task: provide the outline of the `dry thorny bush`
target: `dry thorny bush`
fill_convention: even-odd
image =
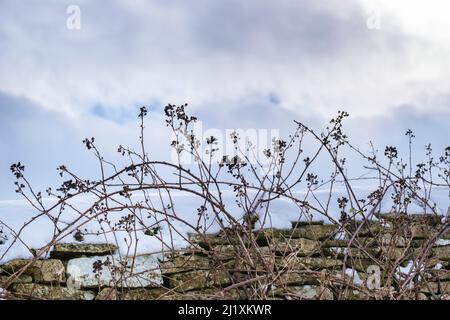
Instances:
[[[242,145],[239,134],[233,133],[230,137],[234,144],[234,153],[215,161],[219,150],[215,136],[201,141],[193,134],[192,125],[198,119],[185,113],[186,105],[169,105],[165,108],[166,122],[173,134],[172,146],[178,156],[175,162],[154,160],[149,156],[144,139],[146,108],[140,108],[140,151],[120,146],[118,152],[130,162],[127,166],[120,168],[103,158],[93,138],[82,141],[87,149],[93,152],[99,163],[101,178],[97,181],[83,179],[64,165],[57,168],[64,181],[56,191],[50,188],[46,190],[47,196],[57,200],[50,207],[46,206],[41,192],[36,192],[24,174],[24,167],[20,162],[10,167],[17,180],[17,190],[36,211],[36,215],[19,230],[11,230],[5,222],[1,223],[0,236],[8,230],[14,237],[7,246],[21,241],[21,232],[40,217],[47,217],[54,225],[53,236],[49,244],[37,249],[29,248],[36,259],[46,256],[54,244],[73,237],[80,242],[87,233],[86,225],[94,221],[98,222],[98,236],[116,240],[118,231],[126,231],[128,248],[123,255],[135,257],[137,244],[143,233],[158,240],[165,258],[176,252],[175,237],[184,239],[193,250],[210,258],[212,272],[225,272],[230,281],[228,285],[216,288],[211,297],[238,289],[248,298],[259,299],[270,297],[274,289],[283,291],[286,297],[297,298],[295,292],[290,292],[287,283],[290,275],[313,277],[323,286],[332,286],[338,293],[338,297],[344,297],[346,290],[358,290],[370,298],[402,299],[414,291],[430,264],[430,247],[449,226],[449,214],[440,217],[436,204],[431,201],[431,191],[436,187],[449,188],[450,147],[437,159],[432,156],[431,145],[426,150],[427,161],[413,166],[411,155],[413,136],[412,130],[407,132],[410,153],[406,161],[400,158],[396,147],[388,146],[380,157],[374,147],[368,156],[351,144],[343,131],[343,121],[349,114],[340,111],[321,134],[299,122],[295,122],[295,131],[287,140],[273,139],[271,147],[262,152],[269,162],[269,166],[263,166],[250,143]],[[325,221],[338,226],[338,235],[349,242],[348,248],[340,253],[345,264],[331,273],[305,268],[296,263],[296,249],[279,253],[261,246],[259,241],[274,217],[270,215],[271,204],[278,199],[289,201],[298,208],[298,219],[312,223],[312,217],[322,216]],[[401,239],[404,252],[415,246],[411,233],[399,219],[387,234],[384,228],[378,230],[381,202],[390,199],[393,213],[400,217],[409,215],[412,202],[422,208],[422,212],[437,216],[442,221],[426,241],[415,249],[413,258],[402,254],[372,254],[372,243],[359,235],[369,234],[374,242],[390,248],[386,236],[394,242]],[[381,282],[376,290],[369,290],[364,283],[357,284],[347,280],[346,270],[349,266],[358,271],[358,253],[369,259],[383,271]],[[198,200],[195,222],[185,218],[172,195],[177,192],[188,194]],[[349,151],[364,159],[369,174],[360,178],[349,178],[344,153]],[[219,226],[221,236],[227,240],[226,253],[235,259],[233,264],[225,263],[222,254],[208,244],[212,239],[206,235],[213,223]],[[331,161],[332,167],[331,175],[322,181],[313,171],[316,160],[325,155]],[[359,199],[354,184],[362,180],[376,181],[377,187],[364,199]],[[238,216],[223,199],[223,193],[230,189],[235,195],[235,206],[241,211]],[[315,190],[329,188],[327,200],[313,205],[308,199],[317,199]],[[80,209],[73,200],[88,195],[92,201],[87,208]],[[303,149],[306,138],[316,142],[315,148],[308,157]],[[346,195],[333,200],[333,191],[338,185],[346,189]],[[329,209],[332,201],[337,201],[340,212],[339,220]],[[77,217],[69,221],[62,219],[67,208],[77,213]],[[184,166],[181,158],[187,154],[195,160],[195,165]],[[398,271],[407,261],[413,265],[399,278]],[[301,186],[308,191],[300,196],[293,191]],[[190,236],[180,230],[179,225],[189,228]],[[288,249],[290,238],[288,234],[285,238]],[[119,268],[114,274],[126,274]],[[157,200],[151,197],[152,192],[157,194]],[[336,234],[329,240],[336,240]]]

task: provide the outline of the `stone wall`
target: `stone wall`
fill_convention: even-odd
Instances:
[[[0,267],[0,286],[7,289],[7,298],[14,299],[32,298],[37,299],[223,299],[381,299],[450,299],[450,232],[442,229],[440,218],[420,215],[406,217],[395,215],[385,215],[379,221],[368,224],[347,225],[345,229],[341,227],[321,222],[295,222],[291,229],[265,229],[241,236],[229,231],[203,236],[190,234],[191,246],[182,250],[161,254],[150,254],[131,257],[123,257],[117,253],[117,247],[110,244],[73,244],[61,243],[54,246],[49,259],[13,260]],[[410,271],[420,269],[420,274],[415,276],[410,283],[411,289],[404,282]],[[414,265],[420,265],[419,269],[414,269]]]

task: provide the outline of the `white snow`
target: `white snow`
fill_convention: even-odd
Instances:
[[[30,258],[32,254],[29,249],[35,249],[43,247],[51,241],[55,231],[53,222],[47,216],[42,216],[23,228],[20,235],[20,241],[13,242],[15,235],[32,217],[36,215],[36,211],[26,202],[21,200],[0,201],[0,228],[7,238],[4,244],[0,244],[0,264],[15,258]],[[114,233],[108,232],[99,236],[94,234],[84,236],[84,242],[95,243],[111,242],[118,245],[122,255],[151,253],[161,251],[162,243],[156,237],[145,235],[142,230],[137,233],[137,242],[124,231],[118,231]],[[311,217],[301,216],[299,209],[292,201],[284,199],[277,199],[272,202],[269,209],[270,215],[264,226],[265,227],[285,228],[290,227],[292,221],[309,219],[320,220],[328,220],[323,215],[310,211]],[[197,208],[203,204],[202,200],[186,194],[174,192],[172,196],[175,204],[174,208],[178,217],[185,219],[190,223],[197,224]],[[173,220],[173,225],[180,233],[171,233],[166,223],[162,223],[161,236],[166,245],[175,248],[181,248],[186,245],[185,237],[188,232],[194,232],[191,228],[181,222]],[[91,232],[101,231],[100,226],[109,232],[112,226],[96,221],[86,222],[87,218],[82,218],[77,222],[81,230],[86,229]],[[226,207],[235,217],[241,218],[244,212],[235,205],[235,195],[231,192],[224,192],[223,196]],[[449,203],[448,189],[435,189],[435,200],[442,213],[446,213]],[[345,190],[334,192],[328,211],[333,219],[339,220],[339,210],[336,199],[345,195]],[[60,227],[64,227],[63,222],[71,222],[81,217],[67,206],[60,219]],[[313,205],[318,206],[318,201],[326,203],[329,189],[315,191],[316,199],[310,196],[306,199]],[[92,197],[80,197],[71,203],[78,208],[88,208],[96,199]],[[215,232],[220,229],[212,217],[208,222],[208,232]],[[123,212],[113,212],[109,216],[113,224],[127,213]],[[356,189],[360,198],[364,198],[372,189],[360,187]],[[63,239],[59,239],[60,242],[74,242],[73,234],[69,234]],[[294,195],[303,200],[305,196],[306,191],[295,191]],[[390,201],[383,201],[381,211],[390,209]],[[147,226],[155,221],[155,218],[143,217]],[[157,203],[159,194],[151,194],[151,199]],[[44,205],[48,206],[53,202],[44,198]],[[411,211],[421,212],[420,208],[410,207]],[[140,195],[134,194],[133,201],[139,200]]]
[[[440,263],[438,263],[432,268],[435,270],[441,270],[443,267],[444,266]]]
[[[450,239],[439,239],[436,241],[436,245],[443,246],[450,245]]]

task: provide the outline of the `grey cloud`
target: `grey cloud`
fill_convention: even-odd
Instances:
[[[358,118],[350,121],[350,133],[355,139],[356,143],[362,146],[370,141],[374,142],[380,149],[387,145],[397,145],[403,149],[407,149],[407,139],[404,133],[409,129],[413,130],[415,137],[415,148],[419,154],[424,155],[424,146],[431,143],[435,148],[436,151],[442,152],[449,144],[450,129],[448,125],[448,120],[450,117],[450,102],[446,108],[431,114],[425,113],[416,106],[407,104],[396,107],[389,114],[381,116],[377,116],[369,118]]]
[[[345,81],[353,82],[369,76],[375,62],[385,63],[384,55],[390,56],[393,50],[401,56],[410,40],[399,28],[386,29],[378,33],[367,30],[365,23],[368,14],[354,1],[332,1],[325,4],[314,1],[275,1],[264,0],[255,2],[227,1],[127,2],[123,1],[103,2],[79,1],[82,15],[82,29],[73,33],[65,28],[65,8],[72,2],[64,1],[2,4],[3,18],[0,23],[5,31],[2,41],[4,60],[0,62],[0,70],[11,75],[13,81],[0,83],[0,87],[32,98],[48,108],[85,109],[95,104],[110,105],[128,105],[139,101],[184,99],[196,102],[205,102],[228,95],[243,98],[253,91],[278,90],[281,85],[284,90],[279,90],[280,98],[288,104],[292,104],[301,97],[314,97],[316,103],[336,100],[336,105],[353,99],[339,97],[339,89]],[[376,59],[365,70],[364,59]],[[36,81],[20,81],[31,73]],[[326,90],[321,90],[321,84],[329,85]],[[330,109],[332,106],[320,106],[319,109]]]
[[[119,144],[137,149],[139,132],[137,115],[134,122],[130,121],[125,125],[118,125],[113,121],[102,119],[96,116],[87,114],[79,118],[72,118],[62,113],[47,110],[40,105],[23,97],[11,95],[0,91],[0,199],[11,199],[17,196],[14,191],[14,179],[9,170],[10,164],[20,162],[26,165],[27,175],[32,183],[37,189],[42,190],[49,186],[59,185],[60,181],[56,168],[63,164],[80,175],[95,179],[99,177],[98,162],[91,152],[87,151],[81,141],[87,137],[95,137],[100,150],[106,159],[110,159],[119,165],[124,161],[116,151]],[[169,157],[169,135],[164,129],[165,125],[160,116],[156,115],[147,121],[148,128],[146,137],[149,145],[148,149],[152,156],[159,158]],[[136,105],[135,114],[139,111]]]
[[[48,176],[56,173],[55,168],[66,160],[75,157],[75,153],[70,151],[69,145],[75,142],[65,118],[55,113],[46,111],[40,106],[25,98],[10,95],[0,91],[0,148],[1,152],[0,167],[0,199],[12,198],[14,194],[13,177],[8,168],[11,164],[20,161],[29,169],[29,165],[40,170],[30,170],[34,181],[49,182]]]
[[[377,35],[366,28],[367,13],[359,7],[352,1],[330,1],[326,4],[315,1],[296,1],[278,2],[263,0],[256,3],[235,0],[223,2],[219,1],[213,2],[205,9],[198,12],[194,24],[194,39],[209,52],[216,52],[222,54],[234,54],[271,57],[271,59],[285,57],[301,59],[304,55],[314,59],[319,57],[331,59],[337,55],[349,50],[367,51],[373,49],[378,41]],[[392,44],[401,39],[394,34],[384,33],[384,39],[387,43]],[[335,7],[341,7],[340,11],[345,11],[345,14],[336,14]]]

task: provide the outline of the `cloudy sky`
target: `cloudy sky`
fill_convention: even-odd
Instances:
[[[145,0],[80,1],[50,0],[42,1],[0,0],[0,200],[15,199],[9,165],[22,160],[34,184],[39,186],[53,183],[57,177],[55,168],[63,163],[89,175],[96,161],[85,153],[81,142],[84,137],[95,136],[105,154],[113,157],[119,144],[134,145],[138,136],[136,117],[138,106],[147,105],[151,111],[147,125],[150,154],[156,157],[167,157],[169,135],[163,124],[162,111],[165,104],[189,103],[191,112],[199,116],[206,128],[261,128],[286,130],[295,119],[320,127],[339,110],[349,111],[348,130],[358,145],[364,148],[371,139],[379,145],[405,143],[404,131],[409,128],[415,130],[419,148],[431,141],[438,149],[448,145],[450,111],[450,3],[446,0],[387,0],[383,1],[341,0],[193,0],[189,1]],[[76,28],[77,17],[79,7],[80,28]]]

